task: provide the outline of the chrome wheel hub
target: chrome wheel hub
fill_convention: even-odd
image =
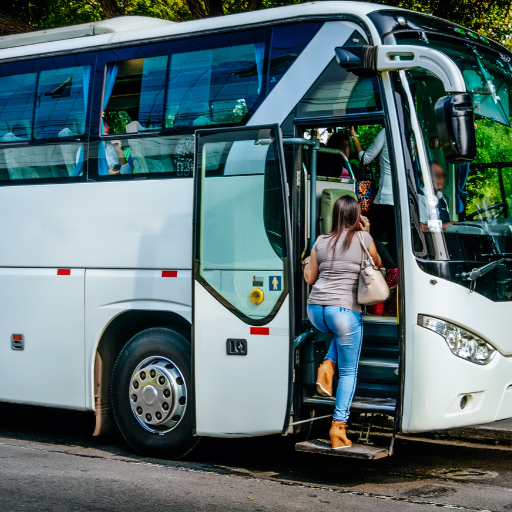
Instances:
[[[165,433],[176,427],[181,420],[185,412],[187,403],[187,391],[185,381],[180,371],[172,361],[160,356],[155,356],[144,360],[137,366],[132,375],[129,390],[129,398],[132,411],[136,418],[143,427],[152,432]]]

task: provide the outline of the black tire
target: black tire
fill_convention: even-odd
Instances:
[[[199,437],[193,436],[195,407],[193,396],[191,370],[191,347],[189,342],[180,334],[168,328],[152,328],[143,331],[134,336],[123,348],[118,357],[115,364],[112,377],[112,402],[114,415],[118,426],[123,436],[131,447],[139,453],[148,456],[161,458],[178,459],[188,454],[196,445],[199,441]],[[132,410],[129,391],[133,372],[140,363],[146,358],[159,356],[170,360],[182,374],[187,388],[187,403],[185,411],[181,419],[173,429],[164,433],[154,433],[142,426]]]

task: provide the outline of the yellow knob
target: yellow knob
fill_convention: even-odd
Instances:
[[[262,303],[264,299],[264,291],[258,288],[256,288],[251,291],[250,295],[250,299],[253,304],[258,305]]]

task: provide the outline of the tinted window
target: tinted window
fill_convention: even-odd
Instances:
[[[88,91],[90,80],[90,66],[79,66],[59,69],[53,69],[39,72],[39,77],[35,115],[34,138],[39,139],[79,136],[85,134],[85,124],[87,96],[83,91]]]
[[[334,116],[348,114],[378,111],[381,109],[376,77],[359,77],[341,68],[334,58],[309,90],[298,105],[295,117],[305,117]]]
[[[322,24],[321,22],[312,22],[310,23],[304,23],[279,26],[274,28],[272,34],[272,41],[270,53],[268,77],[268,93],[272,90],[300,54],[305,47],[317,33]]]
[[[0,69],[4,76],[0,76],[0,181],[31,182],[38,180],[75,181],[85,174],[87,147],[81,138],[87,133],[86,121],[90,91],[91,73],[91,64],[95,56],[69,56],[6,64],[2,65]]]
[[[99,176],[132,176],[148,174],[158,174],[167,178],[193,177],[194,139],[192,134],[182,135],[147,137],[134,136],[127,138],[106,140],[92,144],[90,152],[94,169]]]
[[[0,146],[0,180],[15,180],[58,179],[66,180],[82,176],[84,172],[84,145],[80,143],[71,143],[67,144],[23,145],[7,145]]]
[[[167,56],[159,56],[155,57],[134,59],[111,63],[107,67],[104,82],[103,102],[105,106],[104,111],[104,120],[109,126],[110,134],[133,133],[142,132],[150,130],[160,130],[162,126],[163,113],[165,77],[167,68]]]
[[[215,124],[234,124],[242,122],[249,111],[253,110],[258,98],[263,92],[266,76],[264,64],[268,46],[263,42],[183,53],[172,54],[168,90],[168,100],[166,112],[166,128],[184,126],[205,126]]]
[[[18,139],[28,140],[30,137],[36,87],[37,73],[28,73],[26,74],[0,77],[0,141],[14,141]]]

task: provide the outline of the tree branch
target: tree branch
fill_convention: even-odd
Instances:
[[[35,29],[29,25],[25,23],[5,16],[0,14],[0,32],[8,34],[15,34],[29,32]]]
[[[203,6],[199,0],[186,0],[188,6],[191,13],[195,20],[196,19],[201,19],[206,17],[207,15],[205,11]]]
[[[206,7],[207,15],[210,16],[217,16],[224,15],[223,4],[222,0],[204,0],[205,5]]]
[[[260,9],[262,4],[262,0],[248,0],[247,7],[246,11],[251,11]]]
[[[104,13],[107,18],[112,18],[117,17],[123,15],[116,0],[99,0],[100,5]]]

